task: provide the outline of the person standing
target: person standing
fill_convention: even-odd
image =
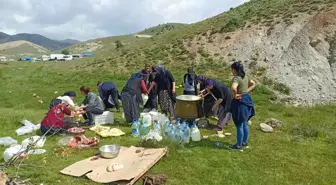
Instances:
[[[216,112],[214,111],[218,112],[218,118],[217,127],[213,129],[216,131],[221,131],[224,127],[228,125],[228,124],[232,119],[231,110],[231,106],[232,94],[229,88],[223,84],[217,81],[213,80],[209,78],[205,78],[201,77],[203,78],[199,78],[200,83],[202,83],[205,87],[207,91],[207,94],[202,97],[211,96],[215,99],[215,104],[211,107],[211,111]]]
[[[187,74],[185,74],[183,79],[184,85],[184,93],[182,94],[187,95],[197,95],[197,77],[192,67],[189,67],[187,71]]]
[[[158,95],[157,90],[157,85],[154,84],[153,88],[152,89],[149,93],[148,95],[148,99],[144,107],[144,112],[149,112],[150,110],[155,111],[159,110],[158,109],[158,104],[157,100]],[[154,66],[153,68],[152,66],[151,74],[149,76],[149,86],[147,86],[147,89],[150,89],[150,87],[154,81],[155,77],[157,73]]]
[[[232,72],[234,76],[232,83],[232,96],[233,98],[231,108],[233,120],[235,124],[237,131],[237,143],[229,148],[229,149],[242,151],[243,147],[248,148],[248,139],[249,133],[248,122],[255,114],[254,104],[251,97],[249,93],[255,88],[256,83],[252,80],[247,77],[244,70],[243,65],[239,62],[234,62],[231,66]]]
[[[169,115],[171,120],[175,120],[175,115],[176,95],[175,82],[174,78],[171,73],[167,70],[166,70],[164,66],[160,65],[156,65],[155,69],[157,73],[153,82],[150,87],[149,92],[153,89],[155,85],[157,85],[158,95],[158,97],[160,104],[162,112],[168,116]]]
[[[81,94],[84,96],[85,96],[85,98],[82,103],[81,107],[83,110],[83,116],[85,120],[86,118],[86,125],[91,126],[91,125],[95,125],[93,114],[98,115],[99,115],[103,114],[104,108],[104,106],[101,100],[97,95],[92,92],[91,91],[89,87],[85,86],[81,86],[80,89]]]
[[[117,111],[120,112],[120,106],[118,98],[118,94],[119,95],[117,86],[112,82],[102,82],[98,81],[97,85],[100,98],[101,98],[105,106],[105,110],[116,107]]]
[[[142,76],[140,73],[136,73],[131,76],[131,77],[127,82],[121,93],[121,99],[123,104],[123,108],[125,116],[127,123],[131,123],[135,120],[138,120],[140,116],[140,106],[143,102],[141,94],[143,93],[146,94],[148,93],[144,80],[143,81]]]

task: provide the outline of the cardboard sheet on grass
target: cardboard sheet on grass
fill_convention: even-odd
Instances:
[[[127,181],[127,184],[132,184],[134,183],[163,157],[168,150],[164,148],[154,149],[140,148],[131,146],[133,147],[126,148],[128,147],[122,147],[119,154],[117,158],[111,159],[107,159],[103,158],[98,155],[99,159],[95,160],[92,160],[95,156],[89,158],[75,163],[61,171],[62,174],[78,177],[85,175],[93,181],[100,183],[107,183],[123,181],[123,182]],[[118,171],[108,172],[107,169],[108,166],[115,163],[123,164],[124,168]],[[140,149],[141,150],[140,154],[135,151]]]

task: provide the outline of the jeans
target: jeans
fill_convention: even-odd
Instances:
[[[115,107],[113,105],[109,103],[108,99],[110,98],[108,97],[111,96],[115,106],[118,111],[120,110],[120,106],[118,98],[119,98],[119,96],[118,91],[114,90],[110,90],[112,91],[108,94],[109,96],[105,97],[103,102],[104,102],[106,108],[111,108]]]
[[[249,129],[248,122],[242,122],[237,124],[235,123],[237,131],[237,146],[240,147],[242,146],[242,143],[246,143],[247,145],[248,141]]]
[[[99,115],[103,114],[103,110],[96,108],[92,107],[88,107],[84,110],[86,110],[86,114],[83,114],[83,118],[87,120],[91,123],[94,121],[93,118],[93,114],[95,114]]]

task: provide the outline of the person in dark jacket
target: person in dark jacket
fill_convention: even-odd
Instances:
[[[118,96],[119,95],[117,86],[112,82],[102,82],[98,81],[97,85],[100,98],[101,98],[105,106],[105,110],[108,109],[116,107],[117,111],[120,112],[120,107],[119,103]]]
[[[140,106],[143,102],[141,94],[143,93],[146,94],[148,93],[144,80],[143,81],[142,76],[140,73],[136,73],[131,76],[131,77],[127,82],[121,93],[121,101],[122,99],[124,113],[127,123],[132,123],[132,121],[137,120],[139,119],[140,115]]]
[[[86,86],[81,86],[80,89],[81,94],[86,97],[82,103],[81,107],[83,110],[83,116],[85,120],[86,118],[86,125],[90,126],[95,124],[94,120],[93,119],[93,114],[98,115],[99,115],[103,114],[104,108],[103,102],[101,100],[97,95],[90,91],[92,90]]]
[[[155,68],[157,72],[156,76],[152,84],[151,85],[149,92],[153,89],[155,85],[157,85],[158,95],[158,97],[160,104],[162,112],[168,116],[169,115],[171,120],[175,120],[175,115],[176,95],[175,82],[174,78],[171,73],[167,70],[166,70],[164,66],[158,64]]]
[[[216,100],[213,96],[206,96],[204,97],[203,98],[203,111],[205,116],[207,117],[211,117],[216,116],[216,112],[211,110],[214,104],[215,106]],[[197,83],[199,84],[199,87],[200,93],[207,90],[206,89],[205,84],[201,83]],[[207,78],[205,76],[201,75],[197,77],[197,80],[201,82],[201,81],[205,81]]]
[[[189,67],[187,71],[187,74],[185,74],[183,79],[184,85],[184,93],[182,94],[187,95],[197,95],[197,77],[192,67]]]
[[[144,107],[144,112],[148,112],[152,110],[153,111],[157,111],[158,109],[158,104],[157,99],[158,95],[157,90],[157,85],[154,84],[152,89],[149,93],[148,95],[148,99]],[[150,75],[149,76],[149,86],[147,86],[148,90],[152,84],[153,84],[155,77],[157,73],[154,66],[153,68],[152,66],[152,70]]]
[[[206,80],[199,80],[206,88],[206,89],[208,93],[204,96],[213,96],[213,97],[216,101],[214,105],[213,105],[211,109],[213,111],[217,111],[218,109],[218,117],[219,119],[217,124],[217,128],[213,129],[216,131],[221,131],[224,127],[228,125],[228,124],[232,119],[231,110],[231,106],[232,94],[229,88],[223,84],[217,81],[213,80],[209,78],[204,79]]]

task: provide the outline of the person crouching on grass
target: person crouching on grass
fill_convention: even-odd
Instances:
[[[40,130],[43,135],[45,134],[48,135],[64,134],[66,131],[64,128],[65,123],[64,122],[64,117],[65,115],[72,116],[75,114],[69,109],[65,103],[61,103],[54,106],[50,109],[49,110],[47,114],[42,121],[41,124]]]
[[[249,133],[248,122],[253,116],[255,116],[254,104],[250,95],[249,94],[255,87],[255,82],[247,77],[244,70],[243,65],[239,62],[234,62],[231,66],[232,72],[234,76],[232,83],[232,92],[233,98],[231,108],[232,117],[236,127],[237,131],[237,143],[229,148],[229,149],[242,151],[242,147],[248,148],[248,137]]]

